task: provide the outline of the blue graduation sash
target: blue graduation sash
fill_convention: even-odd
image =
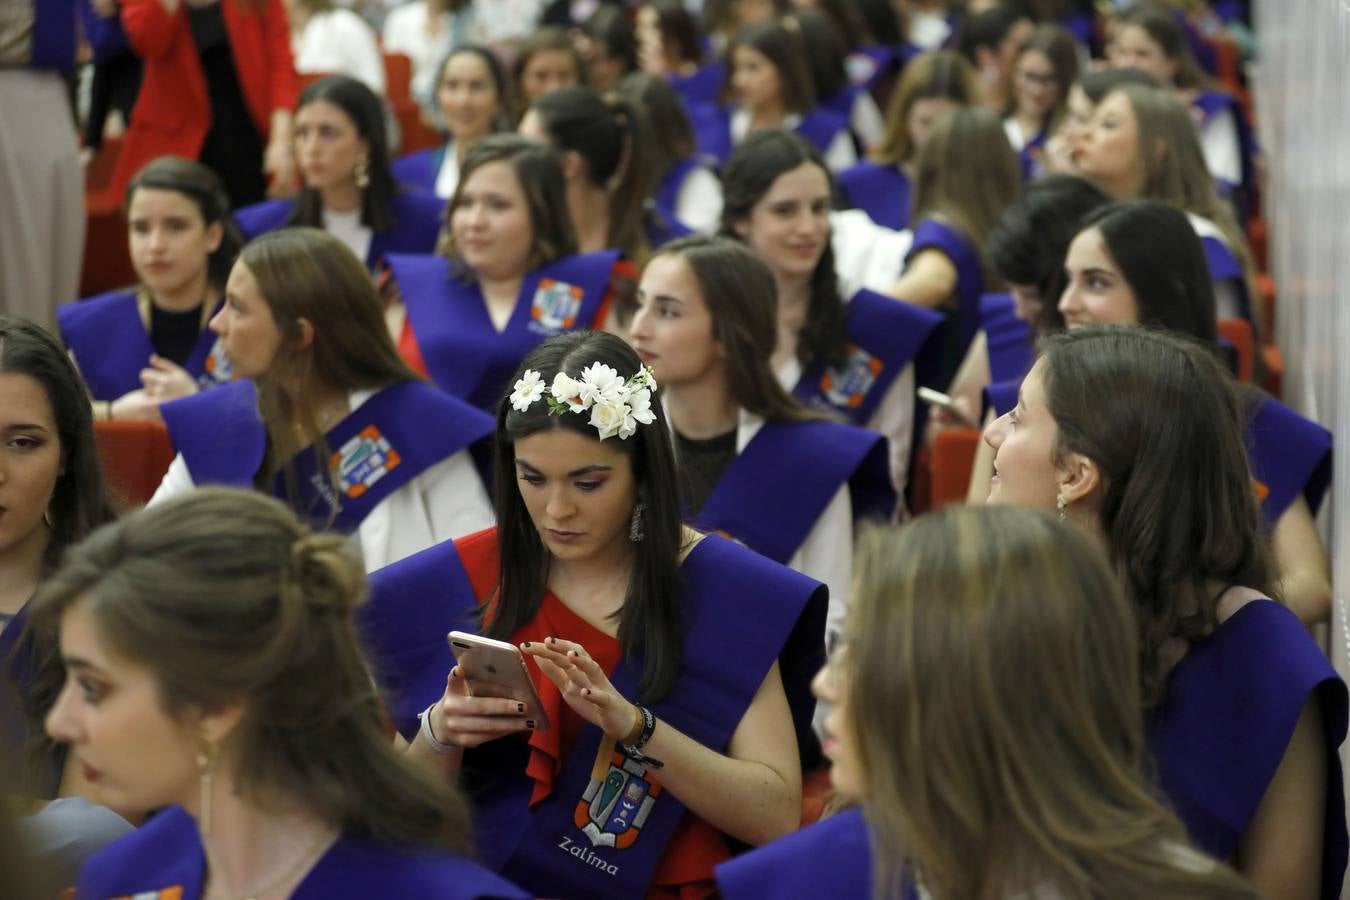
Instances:
[[[900,65],[900,55],[895,48],[883,45],[872,45],[860,48],[849,54],[845,62],[846,72],[850,82],[855,86],[869,91],[873,90],[882,77]]]
[[[983,389],[983,412],[986,413],[991,410],[998,416],[1005,415],[1016,406],[1018,395],[1023,378],[1017,378],[1002,381],[992,382]]]
[[[895,165],[867,161],[848,168],[839,174],[838,181],[841,189],[847,200],[852,206],[865,212],[876,224],[896,230],[901,230],[908,226],[910,214],[911,184],[905,172]]]
[[[849,128],[849,112],[843,112],[823,106],[819,106],[803,115],[801,120],[793,130],[811,142],[822,153],[826,153],[837,134],[847,132]],[[850,96],[849,110],[851,111],[851,94]]]
[[[1238,259],[1234,252],[1217,237],[1210,235],[1200,237],[1213,284],[1232,281],[1238,289],[1241,306],[1241,317],[1252,323],[1254,331],[1256,324],[1252,315],[1250,298],[1247,288],[1245,277]]]
[[[649,245],[654,249],[675,240],[692,234],[693,230],[678,220],[673,211],[651,200],[644,216],[644,231]]]
[[[509,387],[507,383],[523,358],[542,340],[562,332],[593,327],[619,256],[618,250],[569,256],[527,274],[514,310],[504,330],[496,331],[477,281],[452,276],[448,261],[441,257],[391,254],[387,261],[401,290],[408,317],[430,375],[438,387],[483,409],[495,410]]]
[[[468,860],[426,848],[400,848],[350,833],[340,837],[320,858],[291,896],[295,900],[328,900],[335,897],[434,897],[449,900],[524,900],[526,893]],[[118,897],[133,900],[195,900],[201,896],[206,866],[204,852],[195,821],[182,808],[173,806],[156,813],[146,824],[91,857],[80,873],[75,896],[95,900]]]
[[[1159,785],[1197,848],[1218,859],[1229,858],[1266,791],[1284,755],[1300,713],[1311,697],[1320,700],[1325,738],[1327,773],[1321,896],[1328,899],[1338,897],[1347,860],[1347,837],[1341,767],[1337,749],[1347,733],[1347,688],[1295,615],[1279,603],[1256,599],[1241,608],[1208,637],[1193,644],[1169,677],[1166,696],[1150,717],[1150,745],[1156,759]]]
[[[392,227],[384,231],[373,231],[365,262],[372,271],[378,267],[386,255],[396,253],[417,254],[434,252],[441,225],[445,201],[420,190],[399,190],[390,200],[390,211],[395,221]],[[293,197],[263,201],[237,210],[234,215],[235,221],[247,239],[289,226],[297,204]]]
[[[255,385],[250,379],[239,379],[208,392],[200,393],[162,404],[160,412],[175,448],[182,456],[195,485],[214,484],[250,489],[264,458],[267,442],[266,428],[259,412]]]
[[[671,74],[667,76],[668,83],[682,98],[686,108],[696,105],[715,104],[726,79],[725,65],[718,60],[701,66],[689,75]]]
[[[1096,32],[1095,14],[1091,12],[1074,12],[1062,17],[1059,21],[1060,26],[1066,30],[1086,49],[1090,50],[1093,45]]]
[[[868,422],[890,386],[908,363],[915,362],[917,384],[932,385],[940,372],[944,347],[939,337],[945,319],[941,314],[864,289],[856,294],[846,306],[846,327],[849,340],[847,360],[840,366],[829,366],[822,360],[813,361],[805,370],[793,391],[794,395],[810,406],[841,414],[854,424],[862,426]]]
[[[860,808],[852,807],[723,863],[715,869],[717,885],[723,900],[759,900],[763,898],[832,898],[836,900],[873,900],[873,864],[869,828]]]
[[[980,299],[981,326],[986,334],[987,352],[992,382],[1013,380],[1020,381],[1030,369],[1035,360],[1034,337],[1032,327],[1017,316],[1011,295],[1007,293],[984,294]]]
[[[436,182],[447,151],[450,145],[446,143],[438,147],[427,149],[402,156],[392,162],[391,171],[395,179],[402,185],[434,196]]]
[[[896,496],[890,480],[886,438],[872,431],[832,421],[781,422],[767,421],[727,468],[692,524],[703,531],[722,531],[775,562],[786,564],[805,540],[841,485],[849,485],[855,519],[875,517],[886,519],[893,513]]]
[[[22,706],[22,699],[27,693],[37,666],[28,646],[20,650],[19,640],[25,629],[29,608],[26,603],[0,633],[0,753],[11,759],[18,759],[28,738],[28,729]]]
[[[74,68],[76,55],[76,0],[32,0],[22,5],[31,5],[33,13],[30,60],[26,67],[32,69],[52,69],[68,72]]]
[[[715,159],[718,165],[724,164],[734,148],[731,126],[732,106],[701,104],[689,109],[691,124],[695,134],[698,154]],[[801,120],[793,130],[808,140],[824,154],[837,133],[848,129],[848,116],[823,107],[818,107],[803,115]]]
[[[957,271],[955,327],[948,330],[949,367],[953,369],[964,356],[979,326],[979,299],[983,291],[983,272],[980,258],[976,249],[969,239],[950,226],[929,217],[914,225],[913,240],[906,262],[924,249],[935,249],[947,256]]]
[[[287,501],[317,529],[351,534],[379,503],[433,465],[491,433],[495,423],[490,416],[419,381],[408,380],[380,390],[325,434],[331,455],[322,468],[313,447],[304,449],[290,461],[298,497],[288,498],[284,473],[276,475],[271,494]],[[241,380],[213,391],[165,404],[161,409],[172,440],[196,484],[214,483],[250,489],[264,458],[267,437],[252,381]],[[334,496],[327,466],[332,466],[341,496]]]
[[[327,432],[325,438],[332,455],[323,461],[310,449],[302,451],[291,461],[298,495],[291,503],[316,529],[351,534],[377,505],[432,466],[494,432],[495,420],[484,412],[421,381],[408,379],[379,391]],[[277,473],[272,494],[286,499],[286,485],[284,473]],[[338,496],[333,496],[333,480],[337,483]]]
[[[657,205],[667,210],[673,211],[677,209],[679,194],[687,177],[701,165],[697,156],[689,156],[675,162],[663,178],[652,198]]]
[[[154,349],[140,315],[136,290],[111,292],[60,306],[57,315],[62,340],[73,354],[94,400],[111,401],[141,387],[140,371],[147,366]],[[217,335],[204,328],[183,367],[203,390],[230,381],[231,367],[218,342]]]
[[[1261,505],[1268,527],[1272,527],[1298,496],[1303,495],[1312,514],[1316,515],[1330,482],[1332,473],[1332,434],[1320,425],[1304,417],[1275,399],[1261,394],[1249,412],[1246,434],[1248,454],[1254,478],[1268,489]]]
[[[644,894],[686,808],[661,787],[658,775],[632,763],[596,726],[584,725],[555,779],[549,796],[526,813],[534,782],[525,772],[525,743],[466,751],[464,767],[484,776],[484,788],[474,797],[480,856],[488,866],[541,896],[630,899]],[[814,704],[809,692],[810,671],[824,663],[823,637],[827,590],[820,584],[714,535],[694,547],[681,568],[685,581],[682,609],[688,625],[679,675],[670,694],[650,707],[659,720],[710,748],[723,752],[771,665],[778,660],[799,741],[808,733]],[[643,661],[624,657],[609,678],[623,696],[635,699]]]

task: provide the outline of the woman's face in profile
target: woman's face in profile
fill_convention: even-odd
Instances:
[[[2,372],[0,376],[0,428],[3,432],[3,446],[0,450],[0,558],[14,554],[30,554],[39,560],[51,535],[45,516],[63,467],[63,452],[54,411],[42,383],[32,376],[17,372]]]
[[[823,721],[822,751],[831,761],[830,775],[832,786],[838,793],[851,800],[861,800],[864,785],[863,774],[852,735],[854,730],[848,701],[847,678],[848,665],[845,656],[847,644],[841,639],[831,650],[827,664],[818,672],[811,684],[812,692],[821,703],[829,706],[829,711]]]

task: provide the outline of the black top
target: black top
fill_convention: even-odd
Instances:
[[[181,366],[185,364],[198,340],[201,329],[202,308],[200,304],[191,310],[183,312],[165,311],[151,305],[151,316],[150,340],[156,354]]]
[[[211,124],[198,158],[218,173],[223,180],[233,209],[264,200],[267,185],[262,170],[263,143],[244,98],[221,9],[221,2],[201,7],[187,6],[190,29],[199,54],[210,102]]]
[[[676,431],[674,433],[679,463],[680,487],[681,500],[689,517],[696,517],[699,513],[727,468],[737,458],[736,443],[737,431],[733,429],[721,435],[706,439],[697,440],[688,438]]]

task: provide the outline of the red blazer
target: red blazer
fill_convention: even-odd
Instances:
[[[184,6],[169,14],[159,0],[122,0],[121,20],[131,46],[144,62],[143,80],[113,177],[112,189],[119,199],[131,177],[150,160],[171,153],[196,160],[210,126],[210,108],[206,82]],[[293,63],[288,22],[281,0],[221,0],[222,12],[244,99],[263,140],[267,141],[273,110],[295,108],[298,81]]]

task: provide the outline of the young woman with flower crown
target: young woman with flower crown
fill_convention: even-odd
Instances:
[[[652,372],[613,334],[582,332],[553,337],[533,350],[516,373],[515,388],[499,405],[495,442],[497,527],[426,551],[373,575],[374,596],[361,613],[366,646],[395,725],[412,741],[408,752],[462,780],[474,798],[480,854],[485,862],[530,891],[548,896],[602,898],[704,895],[710,890],[712,866],[728,856],[727,839],[757,845],[796,828],[800,813],[799,741],[809,729],[811,668],[822,660],[826,595],[821,585],[719,536],[703,536],[682,525],[671,439]],[[530,718],[516,701],[473,696],[443,637],[452,629],[474,630],[521,647],[548,721]]]
[[[479,140],[465,156],[460,179],[446,211],[448,230],[437,255],[391,255],[388,260],[402,301],[387,312],[386,320],[406,361],[446,391],[488,411],[494,409],[521,359],[544,338],[570,330],[607,326],[617,301],[631,292],[637,271],[614,250],[578,254],[578,240],[569,212],[562,161],[554,149],[512,134],[497,134]]]

